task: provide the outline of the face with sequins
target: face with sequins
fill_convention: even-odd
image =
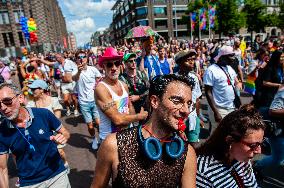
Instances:
[[[170,128],[176,130],[178,130],[178,123],[180,118],[184,119],[187,118],[190,112],[190,107],[192,104],[192,95],[191,88],[185,84],[181,82],[171,82],[166,88],[165,92],[161,100],[159,100],[157,107],[157,114],[158,118],[162,125],[168,126]]]
[[[230,154],[231,158],[241,162],[247,162],[253,158],[256,154],[260,154],[261,152],[261,145],[263,141],[264,131],[261,129],[257,130],[248,130],[245,137],[241,139],[241,140],[237,142],[233,142],[231,145]]]

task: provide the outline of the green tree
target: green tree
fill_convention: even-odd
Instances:
[[[242,10],[242,11],[245,15],[246,19],[246,26],[249,32],[251,32],[251,37],[253,32],[253,31],[258,32],[262,31],[266,25],[266,8],[264,4],[259,0],[244,0],[244,6]]]
[[[283,20],[284,14],[284,1],[281,1],[280,5],[279,3],[280,9],[278,16],[278,22],[277,26],[281,29],[282,33],[284,32],[284,18]]]

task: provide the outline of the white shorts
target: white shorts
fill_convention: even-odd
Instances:
[[[74,90],[75,88],[76,83],[74,82],[70,82],[72,83],[61,83],[61,89],[63,94],[67,94],[71,93],[71,94],[75,92]]]

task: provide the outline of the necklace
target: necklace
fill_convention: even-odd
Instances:
[[[152,133],[147,127],[146,129],[146,125],[143,125],[142,128],[144,128],[151,136],[152,137],[156,138],[157,139],[161,142],[165,142],[165,143],[173,141],[172,140],[171,138],[170,140],[165,138],[168,138],[170,134],[167,135],[160,138],[159,138]]]

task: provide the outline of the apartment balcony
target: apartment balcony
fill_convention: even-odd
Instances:
[[[163,5],[167,4],[167,1],[169,0],[154,0],[153,3],[153,5]]]
[[[147,14],[143,14],[141,15],[136,15],[135,18],[136,20],[145,19],[147,18]]]
[[[180,29],[184,29],[182,30],[187,29],[188,29],[188,27],[185,23],[184,25],[177,25],[177,29],[179,30]],[[174,30],[175,29],[175,25],[173,25]]]
[[[135,6],[138,7],[147,6],[147,3],[145,2],[136,2]]]
[[[168,30],[168,26],[164,25],[162,26],[157,26],[153,29],[157,31],[162,30]]]
[[[160,14],[154,13],[154,17],[157,18],[167,18],[169,17],[165,14]]]

